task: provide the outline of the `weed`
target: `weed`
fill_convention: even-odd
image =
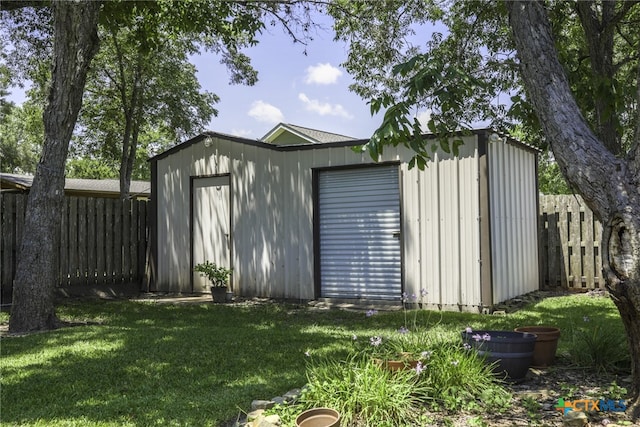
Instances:
[[[617,385],[616,381],[613,381],[604,393],[608,399],[616,400],[620,400],[624,399],[627,395],[627,389],[618,385]]]
[[[579,389],[579,387],[573,384],[564,383],[560,383],[560,397],[566,400],[572,400],[578,396],[576,394]]]
[[[521,401],[522,406],[526,411],[530,421],[535,422],[539,422],[541,419],[540,408],[541,410],[541,404],[534,398],[530,396],[525,396]]]
[[[488,423],[487,422],[483,420],[481,416],[474,416],[476,417],[472,417],[467,420],[469,426],[474,427],[487,427]]]

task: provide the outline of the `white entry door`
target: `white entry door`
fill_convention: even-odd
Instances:
[[[217,176],[215,177],[194,178],[192,190],[192,254],[194,266],[207,260],[230,269],[230,238],[230,199],[229,176]],[[193,292],[202,292],[207,290],[210,284],[206,278],[201,276],[199,272],[193,272]]]
[[[319,175],[319,193],[320,289],[321,297],[396,300],[400,299],[402,286],[401,262],[399,173],[397,166],[379,166],[362,168],[321,171]]]

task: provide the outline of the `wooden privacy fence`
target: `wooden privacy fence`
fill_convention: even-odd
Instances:
[[[57,285],[61,287],[89,285],[140,284],[145,276],[147,245],[147,201],[76,197],[65,197],[65,201],[59,240]],[[0,241],[0,276],[3,296],[10,295],[17,262],[17,254],[22,236],[27,195],[6,193],[1,196],[1,221],[2,237]]]
[[[565,195],[540,196],[539,246],[540,256],[540,270],[541,286],[560,286],[575,290],[581,290],[599,288],[604,287],[604,280],[601,273],[601,258],[600,243],[602,232],[601,224],[593,215],[580,196]]]

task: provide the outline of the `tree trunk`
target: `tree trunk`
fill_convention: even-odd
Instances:
[[[124,107],[123,111],[126,123],[123,137],[121,161],[119,176],[120,182],[120,198],[123,200],[129,198],[132,172],[136,154],[140,121],[140,112],[142,101],[142,86],[141,81],[142,77],[143,59],[142,54],[138,53],[136,68],[133,81],[131,85],[131,98],[127,103],[126,81],[126,77],[123,64],[124,56],[120,53],[119,63],[120,61],[121,92],[122,102]]]
[[[640,418],[640,261],[640,188],[638,162],[632,155],[625,160],[614,156],[594,134],[580,112],[574,99],[566,76],[559,61],[552,37],[548,18],[542,2],[507,2],[510,23],[520,61],[522,77],[529,97],[564,176],[583,197],[587,204],[604,225],[601,247],[602,251],[603,269],[606,285],[619,311],[626,330],[631,355],[632,371],[632,385],[628,401],[628,411],[634,420]]]
[[[101,3],[91,1],[83,2],[56,1],[52,3],[54,22],[54,47],[52,79],[47,105],[43,114],[45,135],[42,157],[38,165],[28,199],[23,236],[13,290],[13,301],[9,327],[10,333],[18,333],[56,328],[56,321],[53,294],[58,269],[56,260],[62,209],[64,198],[64,168],[70,140],[81,105],[86,77],[90,62],[98,49],[97,23]]]
[[[589,51],[589,56],[594,84],[595,100],[596,127],[595,132],[606,148],[614,154],[618,154],[622,151],[621,140],[617,132],[619,124],[617,115],[611,113],[616,108],[616,97],[614,85],[615,72],[613,63],[614,51],[614,31],[615,25],[614,21],[616,2],[608,1],[597,4],[594,0],[576,2],[575,7],[585,34]]]

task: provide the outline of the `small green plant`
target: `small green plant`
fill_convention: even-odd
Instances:
[[[521,401],[522,406],[526,411],[530,421],[533,422],[539,422],[541,419],[540,408],[541,410],[541,404],[533,397],[529,396],[525,396]]]
[[[614,380],[604,393],[608,399],[617,400],[624,399],[627,395],[627,389],[618,385]]]
[[[228,269],[222,266],[217,266],[216,264],[209,261],[205,261],[204,263],[199,263],[194,267],[194,271],[199,272],[203,276],[210,280],[212,284],[212,287],[226,288],[228,284],[228,279],[234,269]]]
[[[481,416],[474,416],[476,417],[469,418],[467,421],[468,425],[472,427],[487,427],[488,423],[487,422],[483,420]]]
[[[565,383],[561,383],[560,386],[560,397],[561,397],[566,400],[572,400],[577,397],[577,393],[579,389],[577,385]]]
[[[602,327],[603,322],[593,321],[587,316],[583,316],[584,325],[580,328],[574,329],[571,339],[569,352],[571,360],[576,366],[593,369],[600,372],[613,371],[619,369],[621,365],[628,363],[628,352],[626,348],[626,341],[624,336],[613,332]]]
[[[303,406],[299,404],[276,404],[271,408],[266,410],[264,414],[267,415],[275,414],[279,416],[281,425],[286,426],[294,426],[297,416],[305,410]]]

